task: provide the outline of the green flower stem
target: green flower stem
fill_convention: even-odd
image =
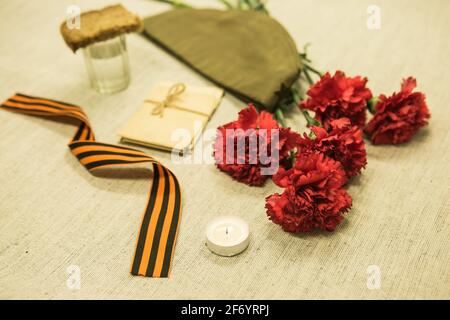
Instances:
[[[304,74],[306,79],[308,82],[311,87],[314,83],[314,82],[307,68],[304,68],[303,71]]]
[[[304,47],[303,52],[299,52],[299,60],[300,58],[302,65],[303,63],[303,70],[302,70],[304,74],[306,79],[310,85],[311,85],[315,84],[311,76],[310,72],[320,77],[320,79],[323,75],[324,74],[311,66],[312,61],[308,58],[308,55],[307,50],[310,45],[308,42]]]
[[[307,122],[307,126],[309,127],[312,126],[316,126],[320,127],[322,126],[321,123],[309,115],[308,111],[304,110],[302,110],[302,114],[303,114]]]
[[[323,75],[323,73],[312,67],[307,63],[304,62],[304,67],[310,71],[314,73],[320,77],[324,76]]]
[[[306,53],[300,53],[299,51],[298,55],[299,53],[299,57],[302,62],[305,63],[305,61],[309,63],[313,63],[312,62],[307,56]]]
[[[284,115],[281,108],[276,108],[274,114],[275,118],[280,125],[285,128],[287,127],[286,121],[285,120]]]
[[[172,6],[180,8],[193,8],[193,7],[189,5],[184,3],[180,0],[154,0],[156,1],[172,5]]]
[[[297,153],[297,151],[291,150],[289,153],[288,161],[289,160],[291,164],[291,167],[294,167],[295,165]]]
[[[300,93],[296,88],[292,87],[291,86],[291,91],[294,103],[297,105],[299,105],[301,101],[305,100],[304,99]]]
[[[372,97],[367,103],[367,107],[369,111],[371,114],[375,114],[376,112],[376,106],[378,102],[378,97]]]
[[[317,137],[316,136],[315,133],[311,130],[309,134],[308,135],[309,138],[313,140]]]
[[[237,8],[241,10],[248,10],[259,11],[269,15],[269,13],[265,7],[265,6],[261,0],[239,0]]]
[[[246,3],[245,4],[244,0],[239,0],[237,5],[237,9],[242,10],[246,10],[248,9]]]
[[[229,9],[235,9],[233,5],[227,0],[219,0],[219,2],[220,2],[224,5]]]

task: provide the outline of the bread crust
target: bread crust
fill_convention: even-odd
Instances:
[[[142,29],[142,21],[138,16],[130,12],[121,5],[119,4],[106,7],[100,10],[96,10],[85,12],[80,15],[80,28],[72,28],[71,30],[65,20],[60,27],[60,31],[66,43],[73,52],[94,43],[110,39],[125,33],[136,32],[140,32]]]

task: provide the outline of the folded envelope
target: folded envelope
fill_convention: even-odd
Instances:
[[[168,151],[174,150],[182,152],[191,150],[219,103],[223,95],[223,90],[215,87],[184,86],[183,84],[169,83],[160,83],[153,88],[149,94],[129,120],[121,127],[118,133],[122,141]],[[173,91],[180,88],[181,85],[182,89],[171,96],[171,90]]]

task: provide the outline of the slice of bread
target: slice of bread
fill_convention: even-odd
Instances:
[[[66,21],[61,24],[60,31],[67,45],[75,52],[77,49],[85,47],[93,43],[110,39],[124,33],[134,32],[142,30],[142,23],[140,18],[123,7],[123,6],[119,4],[117,5],[109,6],[99,10],[85,12],[80,15],[80,28],[70,28]]]

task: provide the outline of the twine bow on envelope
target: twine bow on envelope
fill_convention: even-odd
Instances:
[[[163,118],[164,112],[166,108],[172,108],[181,110],[209,117],[209,114],[180,106],[181,105],[176,105],[172,102],[177,98],[183,93],[185,92],[186,88],[185,84],[181,83],[176,83],[170,87],[165,98],[161,101],[157,101],[152,99],[147,99],[143,101],[148,102],[157,105],[153,109],[151,113],[153,115],[158,115]]]

